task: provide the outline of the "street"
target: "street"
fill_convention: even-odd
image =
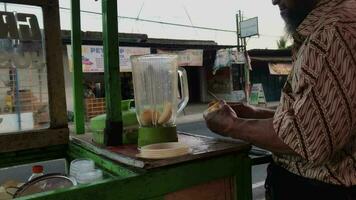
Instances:
[[[260,200],[264,199],[264,181],[266,177],[266,172],[267,164],[262,165],[253,166],[252,169],[252,179],[253,195],[253,199],[256,200]],[[181,123],[177,125],[178,130],[183,132],[187,132],[195,134],[207,136],[212,137],[222,137],[211,132],[206,126],[205,123],[202,119],[199,119],[198,121],[186,123]]]

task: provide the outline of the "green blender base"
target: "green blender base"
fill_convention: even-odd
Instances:
[[[151,144],[159,143],[172,142],[176,142],[178,141],[176,125],[172,127],[140,127],[138,131],[138,146],[140,147]]]

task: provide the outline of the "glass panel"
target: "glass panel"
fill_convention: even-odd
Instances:
[[[41,7],[4,3],[0,7],[0,134],[4,133],[47,128],[49,124],[48,96],[47,81],[47,72],[44,49],[43,20]]]

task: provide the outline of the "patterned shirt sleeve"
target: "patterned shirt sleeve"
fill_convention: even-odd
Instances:
[[[356,48],[356,44],[350,44],[346,41],[356,41],[355,37],[356,31],[350,32],[350,27],[345,28],[340,24],[329,30],[325,29],[312,37],[302,48],[302,52],[294,63],[294,72],[289,78],[290,82],[286,84],[281,99],[281,103],[276,112],[274,119],[274,127],[275,131],[282,140],[304,159],[316,165],[321,165],[332,158],[335,153],[341,151],[352,137],[355,136],[356,90],[356,57],[355,52]]]

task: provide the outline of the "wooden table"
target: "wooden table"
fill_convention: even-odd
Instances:
[[[32,196],[31,198],[46,199],[93,199],[97,200],[106,199],[115,199],[134,200],[139,199],[162,200],[225,200],[229,199],[246,200],[252,199],[251,169],[251,164],[248,152],[250,148],[249,144],[242,142],[236,142],[193,135],[185,133],[179,133],[179,141],[189,145],[192,149],[192,153],[184,156],[174,158],[158,160],[152,160],[140,158],[136,156],[138,152],[136,145],[128,145],[117,147],[103,147],[93,143],[89,134],[81,136],[72,136],[68,151],[68,155],[71,159],[78,158],[89,158],[95,161],[97,166],[111,173],[112,177],[99,182],[60,191],[53,191]]]

